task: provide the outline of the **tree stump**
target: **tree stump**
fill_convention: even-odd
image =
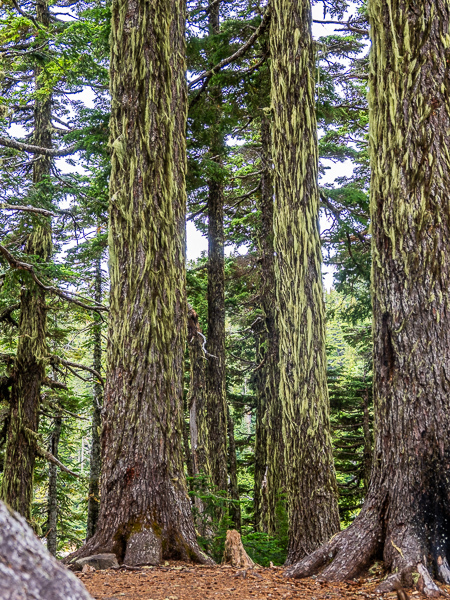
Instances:
[[[222,561],[222,564],[229,564],[236,568],[253,568],[259,566],[249,557],[244,548],[241,539],[241,535],[235,530],[227,530],[224,553]]]
[[[27,598],[35,600],[93,600],[82,583],[69,571],[54,558],[50,554],[36,537],[32,530],[27,524],[24,518],[8,509],[6,505],[0,502],[0,599],[5,600],[23,600]]]

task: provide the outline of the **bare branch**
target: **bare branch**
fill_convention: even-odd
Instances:
[[[343,26],[348,30],[352,32],[357,33],[364,35],[369,35],[369,30],[361,28],[353,25],[351,20],[345,21],[323,20],[313,20],[314,23],[326,25],[329,24],[334,24],[338,25]]]
[[[81,364],[68,361],[57,356],[53,356],[51,360],[52,363],[61,364],[64,366],[84,370],[94,375],[99,381],[104,388],[104,381],[102,377],[99,372],[87,366]]]
[[[56,214],[48,210],[35,207],[31,206],[13,205],[2,203],[0,205],[0,209],[16,211],[22,211],[40,214],[51,217],[56,215]]]
[[[73,153],[77,145],[75,144],[66,148],[60,149],[56,149],[41,147],[16,141],[13,139],[0,136],[0,145],[6,147],[22,151],[33,154],[39,154],[51,157],[61,157],[69,155]]]
[[[48,387],[52,389],[61,389],[66,390],[68,389],[66,385],[60,382],[54,380],[50,378],[47,377],[43,379],[42,384],[44,386]]]
[[[69,469],[62,463],[52,454],[46,450],[41,447],[40,442],[39,436],[37,433],[26,427],[25,426],[24,430],[29,440],[34,444],[37,454],[43,458],[59,467],[63,471],[77,478],[81,478],[81,476],[74,472]]]

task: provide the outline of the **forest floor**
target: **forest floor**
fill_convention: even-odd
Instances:
[[[297,580],[283,578],[283,567],[259,568],[245,571],[226,566],[207,567],[177,562],[170,562],[161,567],[148,567],[131,571],[120,569],[77,574],[95,600],[264,600],[359,600],[383,598],[374,591],[381,579],[379,572],[373,575],[369,573],[364,577],[355,581],[331,584],[318,582],[314,578]],[[411,600],[422,598],[421,593],[409,591]],[[395,592],[382,596],[387,600],[392,600],[397,597]]]

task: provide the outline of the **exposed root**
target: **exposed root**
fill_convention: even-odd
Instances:
[[[381,549],[381,526],[372,524],[366,528],[362,522],[360,527],[355,527],[356,522],[352,526],[336,535],[326,544],[298,563],[287,569],[285,573],[285,577],[304,578],[320,572],[319,580],[328,581],[343,581],[356,577],[362,570],[366,568]]]
[[[419,561],[424,554],[423,547],[416,536],[407,529],[396,528],[395,534],[391,531],[386,535],[377,519],[362,515],[346,530],[333,537],[329,542],[284,572],[286,577],[302,578],[318,574],[318,581],[345,581],[356,577],[383,553],[385,564],[393,571],[377,588],[376,593],[384,593],[417,585],[417,589],[430,598],[448,594],[436,585],[424,563]],[[448,583],[450,579],[450,568],[446,559],[438,556],[436,567],[437,575],[442,582]]]

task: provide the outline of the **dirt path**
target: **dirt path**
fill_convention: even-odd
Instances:
[[[313,579],[295,580],[284,579],[282,567],[244,571],[222,566],[205,567],[173,562],[163,567],[143,568],[138,571],[110,570],[82,574],[78,575],[94,598],[98,600],[261,600],[361,600],[382,597],[373,593],[380,577],[370,577],[359,581],[334,584],[322,584]],[[396,599],[396,594],[389,594],[384,597],[388,600]],[[416,591],[410,598],[418,600],[422,598]]]

